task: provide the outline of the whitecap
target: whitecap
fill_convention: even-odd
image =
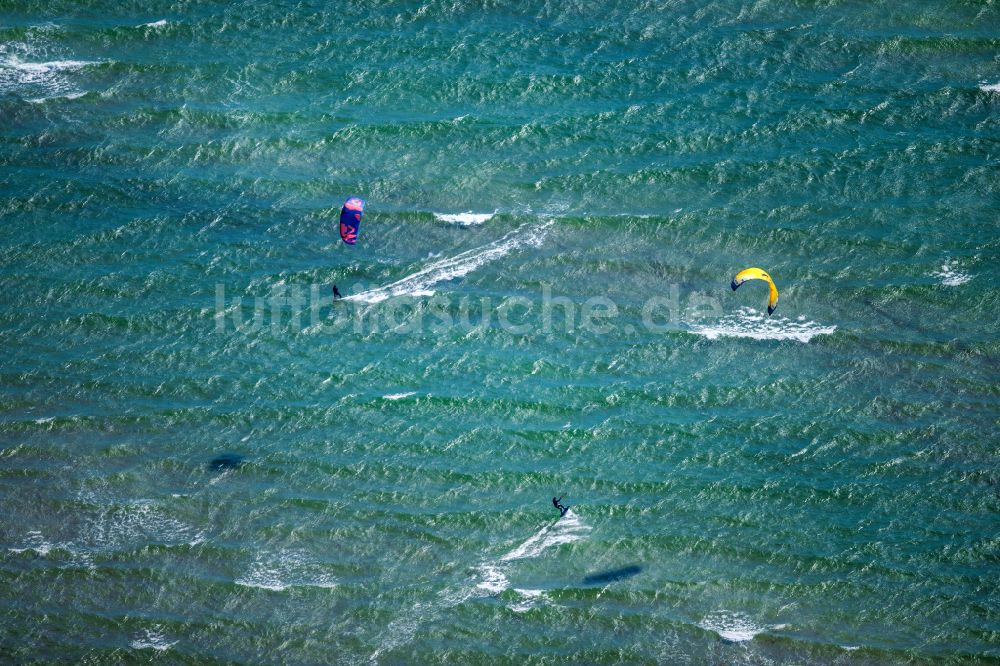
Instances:
[[[94,61],[70,60],[58,60],[42,62],[27,62],[14,55],[0,58],[0,91],[44,93],[39,96],[30,98],[29,102],[40,103],[49,99],[62,98],[72,99],[86,94],[71,84],[68,74],[88,66],[102,63]]]
[[[138,499],[123,501],[102,497],[101,493],[91,491],[79,493],[78,498],[82,501],[94,506],[95,512],[86,521],[80,534],[64,546],[72,553],[74,561],[80,560],[89,567],[89,554],[136,548],[151,544],[174,546],[198,545],[206,540],[205,533],[173,517],[156,501],[149,499]]]
[[[987,92],[996,92],[1000,93],[1000,83],[990,84],[984,84],[979,85],[980,90]]]
[[[945,286],[958,286],[964,284],[972,279],[972,275],[960,271],[955,268],[953,262],[945,262],[938,271],[933,272],[932,275],[941,279],[941,284]]]
[[[86,95],[86,92],[76,92],[59,95],[55,95],[44,97],[27,99],[28,103],[38,104],[57,99],[65,99],[70,100],[77,99]]]
[[[113,550],[120,547],[129,547],[137,544],[158,543],[179,545],[189,544],[200,536],[190,526],[168,515],[152,500],[141,499],[105,508],[88,535],[96,546]]]
[[[290,586],[280,581],[281,580],[274,573],[267,571],[262,572],[256,571],[236,580],[235,583],[245,587],[252,587],[274,591],[283,591]]]
[[[238,585],[280,592],[292,587],[315,587],[331,589],[337,586],[336,580],[322,569],[318,562],[304,552],[289,550],[284,550],[275,554],[260,553],[246,573],[234,581]]]
[[[171,641],[166,638],[158,627],[157,628],[144,630],[142,634],[131,641],[131,647],[135,649],[153,649],[159,651],[165,651],[180,642],[176,640]]]
[[[391,394],[383,395],[382,398],[384,399],[393,401],[398,400],[415,395],[416,393],[415,391],[406,392],[395,394]]]
[[[40,556],[45,557],[55,545],[47,541],[39,531],[30,531],[26,536],[27,545],[19,548],[15,547],[9,548],[9,551],[16,553],[22,553],[30,551],[35,553]]]
[[[157,28],[164,27],[168,25],[168,20],[162,19],[157,21],[143,24],[138,27]]]
[[[510,587],[510,582],[500,568],[495,565],[486,563],[479,566],[477,569],[483,579],[477,584],[477,588],[481,589],[489,594],[499,594]]]
[[[513,612],[522,613],[527,611],[537,606],[540,601],[544,600],[544,590],[514,588],[514,591],[520,595],[521,599],[508,606]]]
[[[492,213],[474,213],[470,212],[451,214],[444,214],[434,213],[434,217],[440,221],[457,224],[464,226],[470,226],[482,224],[489,220],[496,215],[496,212]]]
[[[743,308],[736,314],[724,316],[714,323],[706,324],[693,324],[688,327],[690,332],[713,340],[723,337],[747,338],[759,340],[792,340],[807,343],[815,336],[832,334],[836,329],[836,325],[826,326],[802,319],[796,321],[781,316],[768,317],[751,308]]]
[[[22,62],[17,57],[13,57],[8,60],[0,64],[8,66],[26,73],[35,74],[41,74],[45,73],[79,69],[90,65],[99,64],[97,61],[62,60],[38,63],[28,62]]]
[[[705,617],[698,625],[704,629],[715,632],[724,640],[730,642],[742,642],[752,640],[755,636],[768,630],[767,626],[756,625],[747,615],[742,613],[721,610],[712,613]]]

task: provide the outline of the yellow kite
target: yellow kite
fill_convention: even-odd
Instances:
[[[734,291],[746,281],[756,279],[762,280],[768,283],[770,290],[768,305],[768,315],[772,314],[776,307],[776,304],[779,297],[778,291],[774,283],[768,273],[759,268],[748,268],[736,274],[732,281],[731,286]]]

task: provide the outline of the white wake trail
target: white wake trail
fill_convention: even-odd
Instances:
[[[499,239],[481,247],[468,250],[457,255],[435,261],[416,272],[390,284],[360,293],[344,297],[343,301],[358,301],[368,303],[377,303],[397,296],[429,296],[435,293],[429,289],[437,283],[463,277],[487,263],[494,261],[521,247],[540,245],[553,222],[549,220],[539,225],[531,228],[524,224]]]
[[[506,574],[507,563],[513,560],[535,558],[550,546],[582,540],[591,529],[571,509],[555,523],[547,525],[495,562],[484,561],[476,567],[479,580],[471,587],[466,584],[447,587],[439,593],[437,602],[421,602],[386,626],[386,640],[369,658],[370,663],[377,664],[382,654],[395,649],[412,641],[422,623],[436,620],[440,613],[473,598],[499,595],[512,586]],[[525,612],[545,599],[544,590],[513,588],[520,598],[508,607],[515,612]]]
[[[583,539],[592,528],[583,522],[570,508],[561,519],[554,523],[545,527],[517,547],[501,557],[501,562],[505,562],[518,559],[524,559],[536,557],[549,547],[566,543],[571,543]]]

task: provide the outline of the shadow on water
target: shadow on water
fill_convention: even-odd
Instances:
[[[238,454],[230,453],[224,453],[211,460],[209,464],[209,469],[215,472],[224,472],[224,471],[237,469],[244,463],[244,457]]]
[[[602,584],[614,582],[630,578],[638,574],[642,571],[642,567],[637,565],[631,565],[611,570],[588,575],[583,580],[583,584]]]

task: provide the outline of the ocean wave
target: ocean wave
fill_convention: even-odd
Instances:
[[[484,223],[494,217],[497,213],[478,213],[466,212],[455,214],[445,214],[433,213],[434,217],[441,221],[467,226],[479,225]]]
[[[492,595],[498,594],[509,588],[511,584],[505,574],[496,564],[485,563],[476,568],[482,579],[477,583],[476,587]]]
[[[79,69],[87,66],[101,64],[97,61],[62,60],[36,63],[32,62],[24,62],[15,56],[4,61],[0,61],[0,65],[18,70],[33,75]]]
[[[275,591],[282,591],[294,587],[316,587],[330,589],[336,587],[337,583],[335,579],[323,570],[318,562],[304,552],[285,550],[273,555],[259,554],[246,573],[235,581],[238,585]]]
[[[780,317],[768,317],[752,308],[743,308],[737,314],[724,316],[714,323],[689,325],[689,332],[714,340],[723,337],[749,338],[759,340],[792,340],[807,343],[816,336],[833,334],[837,328],[836,325],[825,326],[801,317],[796,320]]]
[[[159,627],[143,630],[142,634],[131,641],[130,646],[135,649],[153,649],[159,651],[165,651],[177,644],[179,640],[170,640],[165,637]]]
[[[57,60],[42,62],[25,61],[16,55],[9,55],[5,57],[0,56],[0,92],[26,93],[42,93],[28,99],[35,103],[54,98],[72,98],[81,96],[86,93],[75,86],[68,77],[68,74],[90,66],[104,64],[98,61],[68,60]]]
[[[945,262],[940,269],[932,273],[933,276],[941,279],[941,284],[945,286],[959,286],[971,280],[973,276],[967,273],[962,272],[956,269],[954,262]]]
[[[43,103],[51,100],[62,99],[66,99],[70,100],[77,99],[86,95],[88,93],[82,92],[70,92],[72,93],[60,94],[36,98],[30,98],[26,100],[30,103],[37,104]]]
[[[53,560],[63,562],[68,565],[92,569],[94,565],[92,556],[87,550],[72,542],[50,542],[40,531],[32,530],[27,533],[24,540],[24,545],[19,547],[8,547],[9,551],[16,554],[32,553],[39,557],[47,558],[51,555]]]
[[[1000,83],[993,84],[981,84],[979,87],[981,91],[988,92],[996,92],[1000,93]]]
[[[153,544],[168,546],[195,546],[206,541],[205,533],[169,515],[157,502],[147,499],[136,499],[122,502],[108,499],[97,492],[90,491],[78,494],[78,500],[92,506],[92,513],[82,524],[80,532],[64,543],[57,544],[56,548],[65,549],[71,556],[72,561],[87,566],[91,565],[91,555],[99,553],[110,553]]]
[[[435,293],[429,288],[441,282],[463,277],[484,265],[503,257],[516,249],[527,246],[539,246],[543,240],[553,221],[550,220],[536,226],[523,225],[489,244],[463,252],[455,256],[435,261],[414,273],[388,285],[345,297],[344,301],[357,301],[369,303],[377,303],[393,297],[406,296],[430,296]]]
[[[744,613],[721,610],[709,614],[697,624],[702,628],[716,633],[724,640],[730,642],[743,642],[752,640],[755,636],[770,630],[785,628],[784,625],[758,625]]]
[[[539,602],[546,598],[543,590],[527,589],[515,588],[514,591],[521,596],[521,600],[508,606],[513,611],[519,613],[525,612],[538,605]]]
[[[42,557],[47,556],[56,545],[47,541],[40,531],[29,531],[26,537],[27,546],[19,547],[9,547],[9,551],[15,553],[33,552]]]
[[[122,504],[105,507],[84,536],[97,548],[113,550],[138,544],[159,543],[174,545],[196,545],[204,540],[204,535],[190,526],[168,515],[151,500],[139,499]]]
[[[414,391],[395,394],[387,394],[382,396],[383,399],[393,401],[399,400],[408,397],[415,395],[417,393]]]

